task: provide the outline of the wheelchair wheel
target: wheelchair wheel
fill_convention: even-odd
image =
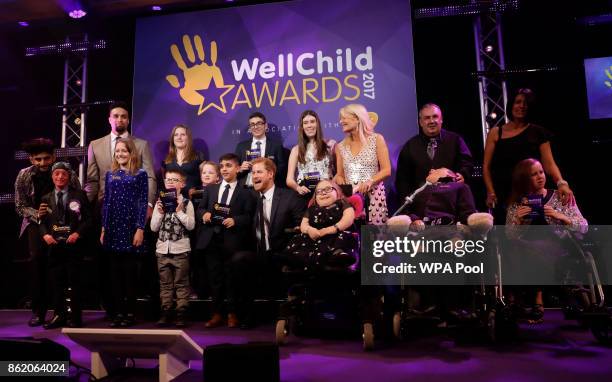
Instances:
[[[604,318],[594,319],[591,324],[591,331],[594,337],[596,338],[598,342],[607,346],[612,345],[612,323],[609,316]]]
[[[277,345],[282,346],[287,344],[288,336],[288,324],[287,320],[283,319],[279,319],[276,324],[275,333],[275,341]]]
[[[369,351],[373,350],[374,346],[374,335],[373,324],[371,323],[367,323],[363,324],[363,347],[365,351]]]
[[[401,339],[401,316],[400,312],[395,312],[393,316],[392,325],[394,338]]]

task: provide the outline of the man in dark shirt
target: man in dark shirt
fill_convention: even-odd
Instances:
[[[447,130],[442,129],[443,118],[441,110],[437,105],[429,103],[423,106],[419,112],[419,120],[420,130],[419,134],[411,138],[403,147],[398,158],[396,180],[396,191],[401,202],[416,189],[422,185],[432,169],[445,168],[457,173],[457,182],[463,182],[470,177],[473,169],[473,162],[471,152],[460,135]]]

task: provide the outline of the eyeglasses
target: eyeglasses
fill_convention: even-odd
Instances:
[[[332,192],[330,191],[335,191],[335,188],[330,186],[324,188],[318,189],[314,192],[318,195],[326,194]]]
[[[181,179],[177,178],[165,178],[165,180],[166,182],[177,183],[181,181]]]
[[[266,122],[260,121],[255,123],[250,123],[248,126],[251,128],[264,126]]]

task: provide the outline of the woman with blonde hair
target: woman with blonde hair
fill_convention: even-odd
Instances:
[[[145,252],[144,239],[144,232],[148,203],[148,179],[146,171],[142,169],[139,156],[133,141],[128,138],[119,138],[116,144],[111,170],[106,173],[106,183],[102,217],[102,229],[100,240],[105,250],[109,253],[111,265],[111,285],[114,302],[117,309],[117,314],[111,323],[111,327],[125,327],[132,326],[135,322],[134,318],[136,297],[137,255]]]
[[[374,126],[365,107],[359,104],[350,104],[340,109],[340,121],[345,137],[336,147],[335,152],[337,167],[337,173],[334,179],[339,185],[353,185],[353,192],[363,194],[369,201],[368,210],[368,223],[379,225],[384,224],[387,219],[387,209],[385,189],[383,181],[391,175],[391,167],[388,148],[382,135],[374,132]]]

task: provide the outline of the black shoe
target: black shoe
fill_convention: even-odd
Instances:
[[[185,309],[181,309],[177,311],[177,313],[175,322],[175,326],[178,328],[182,328],[186,326],[187,324],[187,313]]]
[[[40,326],[44,324],[44,315],[33,314],[31,318],[28,322],[28,326],[33,327]]]
[[[66,325],[66,320],[65,316],[61,315],[54,315],[51,320],[47,322],[43,325],[44,329],[53,329],[62,327]]]
[[[156,325],[159,327],[167,327],[171,325],[172,321],[171,314],[172,316],[172,311],[169,309],[165,309],[163,310],[162,310],[160,319],[157,321]]]
[[[117,314],[113,319],[109,325],[112,328],[117,328],[121,326],[123,321],[124,321],[124,316],[121,314]]]
[[[135,323],[135,319],[134,314],[127,314],[123,320],[120,325],[125,328],[128,327],[134,326],[136,322]]]

